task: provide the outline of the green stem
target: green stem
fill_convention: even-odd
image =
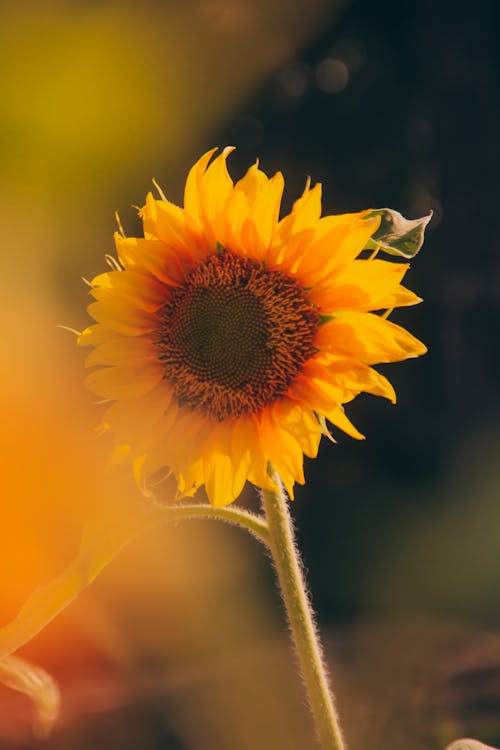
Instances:
[[[235,508],[214,508],[208,505],[192,504],[165,506],[155,504],[134,515],[111,520],[104,509],[97,513],[84,529],[79,549],[74,558],[60,574],[46,584],[35,590],[26,601],[17,616],[0,629],[0,660],[16,651],[35,636],[78,596],[116,556],[125,546],[140,534],[165,521],[176,521],[192,518],[207,518],[220,519],[246,529],[269,548],[269,535],[266,522],[257,515]]]
[[[263,502],[268,521],[271,551],[275,562],[282,595],[308,696],[309,702],[323,750],[344,750],[344,745],[332,694],[330,690],[318,634],[315,626],[313,612],[308,596],[301,562],[294,538],[293,525],[288,506],[288,502],[279,477],[274,475],[274,479],[279,489],[275,491],[269,490],[262,490]]]
[[[180,504],[172,506],[157,506],[155,509],[158,521],[171,521],[198,518],[218,519],[240,527],[244,528],[257,538],[268,547],[270,546],[270,540],[268,527],[266,521],[256,514],[234,507],[230,507],[216,508],[212,506],[203,504]]]

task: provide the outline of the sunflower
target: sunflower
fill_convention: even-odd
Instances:
[[[371,366],[418,356],[427,351],[421,342],[377,312],[414,304],[421,300],[400,283],[409,265],[371,257],[359,258],[379,226],[380,218],[368,211],[321,217],[321,185],[307,186],[289,214],[279,219],[284,180],[280,172],[270,178],[254,164],[236,184],[228,174],[226,160],[232,149],[227,148],[214,159],[215,149],[204,154],[188,173],[183,208],[150,193],[141,212],[145,237],[127,238],[121,230],[114,235],[118,260],[111,259],[112,270],[95,277],[90,286],[95,301],[87,309],[96,322],[80,334],[79,344],[94,346],[85,364],[98,367],[86,378],[90,390],[109,401],[102,425],[113,432],[118,445],[125,446],[141,484],[165,468],[174,475],[180,495],[191,496],[203,485],[213,506],[224,506],[239,496],[247,480],[261,488],[274,489],[271,467],[278,474],[292,497],[294,482],[304,483],[303,456],[316,457],[322,434],[330,436],[328,422],[358,440],[363,437],[346,416],[343,406],[362,391],[396,401],[392,385]]]

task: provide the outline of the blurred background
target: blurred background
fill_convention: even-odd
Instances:
[[[1,428],[0,618],[7,623],[33,588],[49,580],[73,557],[84,522],[95,507],[106,503],[116,513],[136,496],[129,476],[105,474],[108,445],[92,431],[101,413],[82,386],[84,357],[60,323],[80,329],[86,325],[87,290],[82,280],[104,269],[103,253],[111,252],[115,209],[130,235],[140,232],[135,210],[156,178],[173,201],[180,202],[186,172],[195,159],[212,145],[236,145],[229,167],[236,178],[258,157],[267,174],[281,169],[286,179],[285,208],[301,193],[306,176],[323,183],[325,213],[388,206],[413,219],[434,210],[426,242],[408,277],[408,285],[426,299],[423,305],[391,316],[429,344],[427,357],[383,369],[398,390],[398,405],[359,396],[348,414],[368,438],[360,444],[339,433],[337,446],[325,443],[316,462],[306,461],[306,481],[292,509],[350,749],[438,750],[460,734],[500,745],[500,511],[499,314],[500,286],[498,186],[500,109],[499,62],[500,5],[493,0],[464,2],[413,0],[192,0],[169,2],[20,0],[0,8],[0,169],[1,263],[0,370]],[[154,531],[125,550],[81,598],[22,651],[57,677],[63,693],[62,715],[47,749],[140,748],[147,750],[314,750],[317,746],[293,660],[269,561],[256,542],[235,529],[194,521]],[[0,688],[0,748],[34,748],[28,701]],[[256,509],[256,495],[250,488],[243,502]]]

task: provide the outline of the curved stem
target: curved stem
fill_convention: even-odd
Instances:
[[[292,521],[288,507],[288,503],[279,476],[273,475],[279,490],[262,490],[262,496],[269,527],[271,551],[275,562],[279,583],[308,696],[310,707],[315,720],[318,735],[324,750],[341,750],[345,748],[332,694],[329,685],[318,634],[315,626],[313,612],[308,596],[301,562],[295,542]]]
[[[196,518],[217,518],[242,527],[249,531],[268,547],[269,535],[266,522],[257,515],[234,508],[216,508],[202,504],[163,506],[155,504],[130,515],[124,514],[121,518],[109,517],[105,509],[101,509],[84,528],[79,548],[74,558],[56,577],[34,591],[25,602],[17,615],[0,629],[0,660],[19,649],[35,636],[78,596],[116,556],[125,546],[140,534],[162,522]]]
[[[172,506],[156,506],[155,511],[158,516],[158,521],[171,521],[198,518],[205,518],[225,521],[231,524],[244,528],[257,538],[268,547],[270,546],[269,530],[266,521],[258,515],[235,507],[229,507],[217,508],[209,505],[201,504],[181,504]]]

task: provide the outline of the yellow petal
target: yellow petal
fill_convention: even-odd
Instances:
[[[319,413],[323,413],[333,407],[336,402],[343,397],[345,393],[344,389],[340,390],[327,381],[323,380],[304,378],[297,378],[288,391],[288,396],[302,405],[306,405],[313,409]]]
[[[219,229],[220,234],[219,241],[224,247],[234,252],[239,251],[243,252],[242,235],[241,237],[242,228],[249,214],[249,204],[246,195],[240,190],[235,189],[231,194],[226,202],[225,215],[225,222],[220,224]]]
[[[236,422],[233,429],[231,440],[231,449],[236,461],[240,461],[248,465],[247,472],[247,479],[258,487],[269,489],[275,489],[275,485],[268,473],[268,458],[263,449],[262,443],[256,418],[251,415],[240,417]]]
[[[163,368],[160,363],[151,362],[132,367],[107,367],[94,371],[88,375],[85,382],[88,388],[100,397],[109,399],[136,398],[143,395],[154,388],[163,379]]]
[[[192,185],[189,189],[186,183],[186,201],[189,195],[189,208],[187,201],[185,205],[186,210],[189,215],[194,211],[194,217],[199,220],[206,238],[207,245],[211,250],[215,251],[219,237],[224,228],[225,218],[223,209],[233,190],[233,182],[228,173],[226,161],[229,155],[234,149],[229,146],[203,171],[199,168],[195,174],[197,188],[195,201],[192,200]],[[204,164],[208,164],[208,160]]]
[[[344,389],[344,395],[338,399],[341,402],[345,402],[361,392],[365,392],[386,398],[393,403],[397,402],[393,386],[385,377],[372,368],[356,360],[347,358],[335,357],[326,367],[331,381],[339,390]]]
[[[300,445],[296,438],[290,434],[282,424],[272,408],[267,407],[260,416],[260,435],[264,450],[268,457],[271,464],[286,484],[287,490],[291,495],[290,484],[290,479],[301,484],[304,484],[303,465],[303,453]]]
[[[117,338],[112,338],[95,347],[85,360],[85,365],[88,367],[99,365],[132,366],[136,366],[140,367],[142,363],[158,361],[159,351],[152,341],[144,337],[126,337],[122,336]]]
[[[95,320],[124,335],[133,336],[152,332],[158,329],[159,325],[159,321],[154,313],[147,313],[146,311],[137,309],[129,303],[118,299],[110,299],[102,301],[98,301],[91,304],[87,308],[89,313]]]
[[[153,194],[149,192],[146,197],[146,203],[141,209],[139,213],[143,221],[144,231],[145,237],[150,236],[159,239],[169,247],[184,246],[186,229],[185,215],[183,209],[179,207],[167,200],[159,200],[154,198]]]
[[[202,208],[203,212],[209,219],[217,217],[221,210],[224,206],[233,189],[233,182],[227,170],[227,159],[234,150],[234,147],[226,147],[219,156],[215,158],[207,168],[201,179],[201,183],[203,194],[203,199]]]
[[[185,256],[176,249],[169,248],[161,240],[155,239],[133,238],[124,238],[119,233],[115,233],[114,238],[118,256],[122,264],[126,270],[150,274],[165,284],[175,286],[181,284],[191,264],[189,257]]]
[[[336,269],[352,262],[364,248],[368,240],[378,227],[380,218],[368,219],[361,218],[357,215],[347,215],[344,221],[335,221],[327,233],[312,241],[300,260],[299,272],[302,276],[304,286],[313,288],[317,284],[321,285],[324,279]],[[317,223],[316,236],[320,233],[321,223]],[[341,217],[325,217],[321,222],[334,218],[343,218]]]
[[[172,469],[179,481],[181,491],[186,494],[192,494],[196,487],[188,486],[192,477],[199,478],[200,474],[198,461],[203,457],[206,444],[210,434],[211,425],[203,416],[189,410],[179,408],[175,420],[168,431],[162,438],[148,456],[145,463],[145,467],[150,474],[149,464],[153,464],[158,468],[166,466]],[[167,412],[174,406],[174,399]]]
[[[241,461],[235,461],[231,445],[232,423],[222,423],[215,425],[212,429],[203,460],[205,488],[211,504],[217,507],[223,507],[231,503],[241,492],[245,483],[247,475],[248,462],[241,456]]]
[[[345,235],[353,228],[357,226],[359,222],[365,219],[370,212],[368,209],[360,212],[328,215],[320,218],[315,227],[315,239],[318,241],[327,237],[333,236],[336,231]]]
[[[265,257],[277,225],[284,186],[284,182],[282,174],[278,172],[263,187],[250,205],[249,215],[242,229],[241,237],[245,254],[260,262]]]
[[[143,423],[139,423],[136,439],[128,438],[133,444],[133,455],[141,458],[139,476],[141,485],[150,476],[163,468],[174,469],[172,452],[168,453],[168,447],[171,442],[172,431],[180,437],[180,431],[176,430],[179,417],[179,407],[174,397],[169,405],[165,409],[160,420],[150,423],[150,432],[140,432]],[[122,426],[125,434],[134,435],[128,428],[132,425],[133,414],[129,419],[123,414]],[[122,429],[119,419],[116,423],[118,431]],[[137,441],[138,449],[134,449]],[[144,451],[146,456],[141,456]]]
[[[115,299],[128,300],[133,307],[148,312],[155,312],[163,305],[168,297],[168,287],[149,275],[127,270],[123,271],[113,271],[99,275],[92,280],[93,289],[91,291],[92,296],[97,300],[111,300]]]
[[[268,183],[268,177],[264,172],[258,169],[258,163],[254,163],[247,171],[243,178],[240,179],[235,185],[235,191],[244,193],[250,205],[255,201],[261,190]]]
[[[306,278],[303,275],[303,260],[305,255],[309,253],[309,250],[314,238],[315,232],[314,228],[310,227],[292,235],[288,240],[284,241],[278,236],[273,242],[269,250],[266,260],[267,264],[275,270],[280,270],[290,276],[294,277],[303,286],[307,286]]]
[[[97,345],[105,342],[111,339],[121,339],[121,335],[116,331],[103,324],[99,323],[87,327],[79,336],[76,343],[80,346]]]
[[[152,432],[158,423],[163,423],[166,429],[170,426],[166,417],[167,410],[171,411],[170,406],[172,399],[173,389],[170,384],[161,381],[158,385],[142,396],[124,401],[118,401],[110,406],[104,414],[104,420],[114,432],[118,440],[127,443],[138,443],[144,441]]]
[[[312,409],[296,403],[292,400],[288,398],[283,398],[276,401],[273,405],[274,416],[297,441],[306,455],[312,458],[316,457],[318,451],[322,433],[322,428],[317,418]]]
[[[310,292],[310,298],[325,314],[346,310],[353,310],[365,312],[416,304],[422,300],[409,290],[401,286],[400,282],[409,266],[405,264],[401,264],[379,260],[354,260],[353,262],[335,271],[320,282]]]
[[[202,156],[193,166],[190,170],[186,182],[184,196],[184,207],[186,212],[201,224],[203,215],[201,200],[200,189],[201,181],[212,156],[216,152],[217,148],[213,148]]]
[[[329,216],[322,219],[314,226],[302,229],[288,237],[283,237],[279,234],[281,241],[277,243],[277,247],[272,247],[272,254],[281,259],[284,272],[291,271],[300,281],[303,286],[312,288],[321,283],[326,274],[331,273],[335,266],[333,259],[335,250],[345,239],[359,220],[358,218],[353,219],[350,214],[343,216]],[[325,222],[328,222],[329,230],[325,233]]]
[[[321,327],[316,336],[316,343],[319,348],[359,359],[362,363],[369,364],[398,361],[422,355],[426,352],[426,347],[417,339],[401,327],[372,313],[346,312]]]
[[[358,221],[348,234],[334,250],[334,257],[335,265],[340,265],[345,263],[349,263],[357,257],[364,248],[372,235],[376,230],[380,223],[379,216],[371,219],[365,219]]]
[[[187,256],[193,264],[203,256],[200,252],[200,248],[203,243],[203,239],[199,230],[184,210],[167,200],[157,200],[150,192],[146,199],[146,203],[140,212],[143,221],[145,237],[158,238],[171,250],[181,256]]]
[[[362,440],[366,438],[357,430],[347,417],[342,406],[340,405],[331,410],[327,414],[323,415],[334,425],[355,439]]]
[[[281,237],[286,241],[294,234],[302,230],[314,226],[320,218],[322,208],[321,203],[322,187],[319,182],[311,189],[309,189],[309,180],[303,194],[294,204],[291,211],[280,223],[279,232]]]

